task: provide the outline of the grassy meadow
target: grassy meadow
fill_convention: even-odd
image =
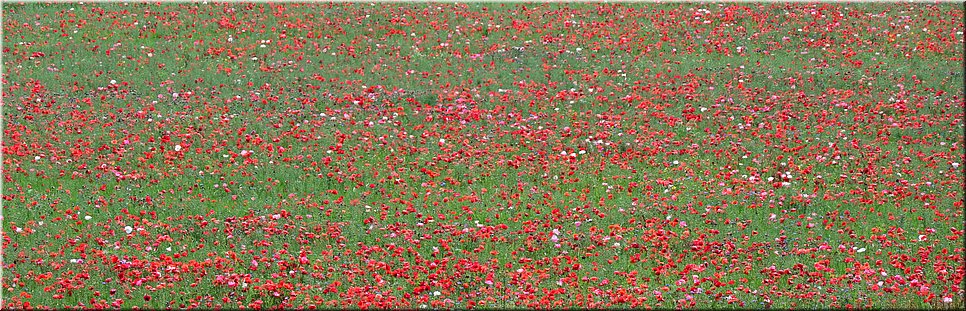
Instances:
[[[964,304],[964,138],[963,7],[961,3],[726,3],[28,3],[3,2],[2,56],[2,308],[443,308],[447,309],[682,308],[893,308],[954,309]]]

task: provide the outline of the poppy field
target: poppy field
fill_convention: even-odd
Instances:
[[[2,3],[2,308],[366,308],[370,309],[761,308],[960,308],[964,302],[964,71],[963,3],[214,3]]]

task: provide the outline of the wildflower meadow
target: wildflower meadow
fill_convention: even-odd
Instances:
[[[365,309],[652,309],[871,308],[956,309],[964,305],[964,162],[964,3],[777,3],[279,2],[2,2],[2,8],[2,302],[3,309],[246,309],[250,308]]]

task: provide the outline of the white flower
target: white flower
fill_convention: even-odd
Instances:
[[[177,145],[176,145],[174,149],[176,150],[174,151],[180,152],[182,150],[182,146],[179,144]]]
[[[127,234],[131,234],[133,232],[133,228],[130,226],[125,226],[124,230]]]
[[[116,84],[117,83],[116,80],[112,80],[111,79],[110,84]]]
[[[173,93],[172,96],[174,98],[178,98],[180,94],[178,93]]]
[[[434,291],[433,295],[435,296],[439,296],[442,294],[438,291]]]
[[[945,303],[950,303],[954,300],[950,297],[945,297],[941,300]]]

